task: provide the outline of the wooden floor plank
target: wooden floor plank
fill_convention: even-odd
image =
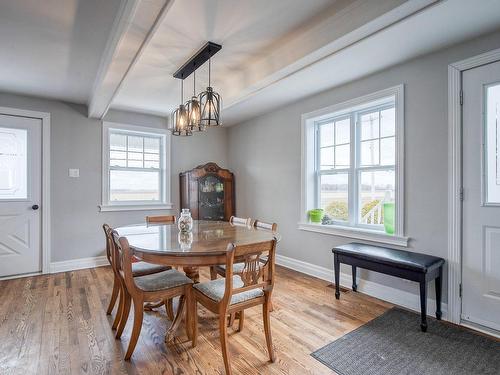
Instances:
[[[127,362],[123,360],[131,332],[133,309],[121,340],[116,340],[110,328],[114,317],[105,315],[113,279],[109,266],[51,275],[0,281],[1,300],[0,305],[0,374],[7,374],[156,374],[200,374],[215,375],[224,373],[218,330],[218,319],[203,307],[199,306],[199,338],[197,348],[192,348],[182,324],[174,341],[168,344],[164,343],[165,332],[170,324],[164,308],[145,313],[144,323],[137,346],[131,361]],[[247,310],[243,333],[229,329],[229,343],[233,369],[236,374],[320,374],[333,374],[332,371],[310,356],[312,352],[390,309],[390,304],[359,293],[347,292],[337,301],[330,283],[278,266],[274,295],[274,311],[271,315],[271,326],[277,362],[269,363],[264,336],[261,306]],[[202,280],[208,278],[208,270],[202,270]]]

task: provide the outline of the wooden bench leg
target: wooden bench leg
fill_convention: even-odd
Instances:
[[[356,274],[357,269],[356,266],[352,266],[352,289],[355,293],[357,291]]]
[[[439,274],[437,278],[435,279],[436,299],[436,318],[437,320],[441,320],[442,314],[441,307],[441,303],[442,283],[442,267],[440,267],[439,270]]]
[[[335,276],[334,274],[335,280],[335,295],[336,299],[339,299],[340,297],[340,263],[337,254],[334,254],[334,270]]]
[[[427,330],[427,315],[426,317],[427,311],[427,287],[426,282],[425,280],[420,282],[420,292],[421,314],[421,328],[422,332],[426,332]]]

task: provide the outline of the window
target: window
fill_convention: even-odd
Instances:
[[[303,169],[302,217],[299,228],[400,245],[407,245],[407,239],[403,235],[403,86],[396,87],[318,111],[303,116]],[[324,217],[321,224],[308,223],[307,211],[316,208],[323,209]]]
[[[166,131],[159,129],[111,123],[104,122],[103,127],[103,203],[100,211],[154,209],[162,209],[171,208],[170,195],[167,153],[169,146],[168,142],[169,138]]]

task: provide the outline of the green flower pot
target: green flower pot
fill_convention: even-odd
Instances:
[[[309,216],[311,222],[316,223],[321,223],[322,219],[324,214],[323,209],[313,209],[308,212]]]

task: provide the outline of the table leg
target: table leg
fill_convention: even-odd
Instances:
[[[337,254],[334,254],[334,259],[335,287],[335,296],[337,300],[340,298],[340,262]]]
[[[352,289],[355,293],[357,290],[357,285],[356,278],[357,270],[356,266],[353,265],[352,268]]]
[[[427,329],[427,285],[425,279],[424,281],[420,281],[420,292],[421,314],[421,331],[426,333]]]
[[[187,267],[183,267],[183,269],[186,275],[187,276],[195,283],[199,283],[199,269],[198,267],[194,267],[186,266]]]

